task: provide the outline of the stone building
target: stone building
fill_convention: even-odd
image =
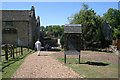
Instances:
[[[2,43],[5,44],[3,43],[7,44],[5,43],[9,44],[13,44],[15,45],[29,47],[33,49],[34,47],[34,43],[37,39],[38,37],[39,39],[40,24],[40,20],[39,15],[36,20],[35,13],[35,9],[33,5],[31,9],[32,10],[1,10],[2,12]]]

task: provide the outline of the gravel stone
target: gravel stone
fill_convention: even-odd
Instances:
[[[70,68],[66,66],[65,66],[57,60],[51,56],[51,54],[56,53],[58,52],[45,51],[41,51],[40,56],[37,56],[37,52],[34,53],[30,55],[25,59],[23,63],[19,68],[12,76],[11,78],[83,78],[81,77],[75,72]]]

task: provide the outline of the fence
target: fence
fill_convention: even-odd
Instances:
[[[20,55],[23,55],[23,47],[22,46],[15,46],[15,45],[5,44],[5,45],[2,45],[2,54],[1,53],[2,61],[4,61],[4,59],[3,58],[5,58],[5,60],[9,60],[9,59],[15,59],[15,57],[20,56]],[[3,51],[4,51],[4,52]],[[3,54],[4,53],[4,54]]]

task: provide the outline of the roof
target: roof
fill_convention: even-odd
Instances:
[[[81,26],[83,25],[79,24],[65,24],[64,29],[64,33],[82,33]]]
[[[26,21],[29,21],[29,16],[30,10],[2,10],[0,12],[2,11],[2,21],[24,21],[22,20]]]

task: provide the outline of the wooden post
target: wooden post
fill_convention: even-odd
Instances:
[[[66,54],[64,54],[64,59],[66,65]]]
[[[8,47],[9,46],[5,45],[5,59],[8,60]]]
[[[12,46],[13,54],[13,60],[14,58],[14,45]]]
[[[80,63],[80,53],[79,55],[79,65]]]
[[[17,45],[16,47],[16,57],[17,55]]]
[[[11,53],[10,54],[11,58],[12,56],[12,46],[9,47],[11,48],[9,48]]]
[[[19,48],[19,56],[20,54],[21,51],[20,50],[20,45]]]
[[[29,43],[28,45],[28,52],[29,50]]]
[[[21,55],[23,55],[22,45],[21,48]]]
[[[67,34],[65,34],[65,40],[66,40],[65,44],[64,48],[65,46],[65,51],[67,51],[68,46],[67,42],[68,44],[68,40],[67,37],[68,39]],[[66,54],[64,52],[64,61],[66,65]]]
[[[80,34],[79,39],[79,54],[80,52],[79,57],[79,63],[80,65],[80,61],[81,51],[81,44],[82,46],[81,41],[81,37],[82,37],[80,33],[79,36]]]
[[[28,50],[29,52],[29,48],[28,46]]]

